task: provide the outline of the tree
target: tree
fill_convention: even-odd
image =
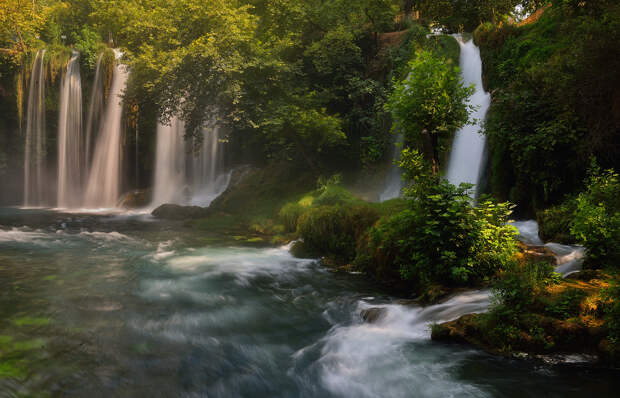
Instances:
[[[448,61],[426,50],[421,50],[409,64],[409,72],[404,80],[396,83],[394,91],[388,100],[387,106],[395,120],[395,129],[404,134],[407,142],[412,143],[421,143],[427,157],[431,160],[433,174],[437,176],[439,172],[439,155],[444,146],[444,141],[459,128],[468,123],[473,106],[466,103],[474,91],[474,86],[465,87],[460,75],[460,69]]]

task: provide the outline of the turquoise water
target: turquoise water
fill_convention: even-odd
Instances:
[[[101,397],[542,397],[614,396],[620,385],[618,374],[576,365],[553,365],[496,358],[467,347],[432,343],[428,337],[429,310],[403,305],[379,292],[358,275],[332,273],[312,260],[294,259],[285,248],[237,247],[225,237],[198,235],[178,224],[155,221],[147,215],[117,216],[61,214],[44,210],[0,209],[0,396]],[[362,323],[359,314],[362,309],[377,306],[386,308],[387,316],[376,324]]]

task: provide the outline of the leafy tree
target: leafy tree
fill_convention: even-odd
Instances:
[[[395,84],[394,91],[390,97],[387,105],[395,120],[395,126],[398,131],[402,132],[408,142],[422,142],[427,156],[431,160],[433,173],[438,176],[439,170],[439,154],[445,147],[444,143],[452,133],[467,123],[473,107],[465,103],[474,91],[473,85],[469,87],[464,86],[460,74],[459,68],[451,63],[427,50],[421,50],[409,64],[409,72],[404,80]]]

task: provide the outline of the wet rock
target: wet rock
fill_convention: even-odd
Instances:
[[[388,311],[384,308],[376,307],[365,309],[360,312],[360,316],[363,321],[367,323],[375,323],[385,317]]]
[[[151,198],[151,194],[150,190],[135,190],[125,194],[120,201],[120,207],[127,209],[134,209],[138,208],[145,207],[149,204]]]
[[[164,204],[155,209],[151,214],[157,218],[169,220],[182,220],[200,218],[207,217],[210,213],[209,209],[207,208],[196,206],[182,206],[174,204]]]
[[[557,261],[555,253],[552,250],[545,246],[529,245],[519,242],[518,243],[518,247],[519,251],[517,255],[518,260],[523,263],[530,262],[544,262],[554,266],[556,265]]]

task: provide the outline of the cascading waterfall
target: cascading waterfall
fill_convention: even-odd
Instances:
[[[101,115],[104,113],[104,103],[103,82],[101,68],[103,54],[98,57],[95,73],[85,127],[85,141],[84,148],[85,170],[85,175],[88,175],[92,159],[93,145],[96,138],[96,133],[100,124]]]
[[[166,203],[183,203],[185,198],[184,192],[186,188],[186,147],[184,137],[184,123],[174,116],[170,121],[170,125],[158,124],[157,128],[156,161],[152,205],[157,206]]]
[[[67,66],[66,73],[61,84],[60,107],[58,130],[58,177],[57,206],[64,208],[80,206],[83,186],[84,158],[82,132],[82,94],[79,59],[79,53],[74,52]]]
[[[399,135],[396,140],[393,149],[393,162],[387,176],[386,184],[383,191],[380,195],[380,200],[381,202],[399,197],[401,195],[402,187],[402,170],[396,163],[400,159],[401,145],[403,141],[402,135]]]
[[[24,206],[40,206],[46,204],[45,189],[46,138],[45,123],[45,93],[44,62],[45,50],[39,50],[36,55],[31,72],[30,81],[26,122],[25,152],[24,161]]]
[[[224,172],[222,147],[220,142],[219,129],[215,127],[203,129],[203,139],[199,152],[190,159],[184,137],[185,131],[183,122],[174,116],[168,125],[158,124],[157,136],[156,167],[154,181],[152,207],[167,203],[184,204],[207,206],[228,187],[231,173]]]
[[[128,79],[128,72],[125,65],[117,63],[110,91],[109,98],[101,128],[97,139],[92,163],[89,175],[85,197],[84,206],[90,208],[111,208],[116,207],[120,192],[121,172],[121,121],[123,106],[120,97]],[[121,57],[122,53],[115,51],[116,59]]]
[[[467,183],[474,184],[473,195],[476,196],[478,183],[480,178],[485,145],[485,137],[480,131],[490,104],[490,95],[484,91],[482,80],[482,63],[479,48],[474,45],[473,40],[466,41],[459,35],[455,35],[461,48],[460,65],[464,82],[467,85],[475,84],[475,91],[469,102],[477,108],[470,117],[476,120],[475,124],[465,126],[456,133],[453,144],[448,165],[447,179],[451,183],[457,185],[461,183]]]

